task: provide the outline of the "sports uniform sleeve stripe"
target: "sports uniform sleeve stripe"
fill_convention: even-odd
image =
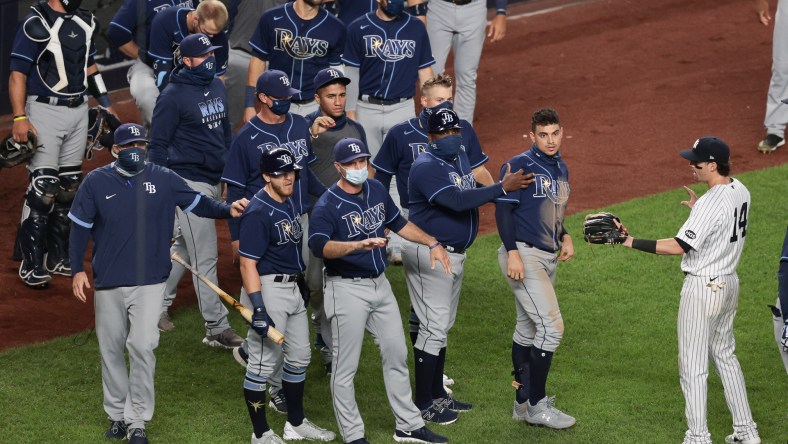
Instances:
[[[84,222],[78,218],[70,212],[69,212],[68,216],[70,220],[71,220],[76,224],[89,229],[93,227],[93,223]]]
[[[187,207],[182,210],[186,213],[190,212],[196,207],[200,200],[203,195],[201,192],[200,194],[196,195],[194,201]]]
[[[239,249],[239,252],[238,250],[239,255],[250,259],[257,260],[259,261],[261,258],[261,256],[256,256],[245,252]]]
[[[428,200],[430,203],[434,203],[434,201],[435,197],[443,191],[450,188],[455,187],[455,185],[448,185],[438,190],[430,196],[429,195]]]

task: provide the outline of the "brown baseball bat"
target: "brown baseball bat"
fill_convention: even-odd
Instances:
[[[249,323],[251,324],[252,320],[252,311],[246,307],[194,269],[189,263],[184,260],[176,253],[172,253],[171,259],[182,265],[190,271],[213,290],[222,299],[240,313],[243,318]],[[272,326],[270,326],[267,334],[268,338],[275,342],[276,344],[281,345],[285,339],[283,334]]]

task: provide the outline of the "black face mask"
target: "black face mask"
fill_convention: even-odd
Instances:
[[[82,0],[60,0],[61,5],[62,5],[66,12],[66,13],[71,14],[73,13],[80,7]]]

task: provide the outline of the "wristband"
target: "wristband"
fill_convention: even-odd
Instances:
[[[245,88],[245,93],[244,108],[254,108],[256,99],[255,87],[247,85]]]
[[[649,253],[656,254],[657,240],[633,239],[632,244],[632,248],[643,251]]]
[[[432,249],[436,248],[442,244],[438,241],[436,241],[433,245],[429,246],[429,250],[434,250]]]
[[[311,139],[318,139],[319,135],[316,135],[312,133],[311,127],[310,126],[309,131],[308,129]]]
[[[508,11],[499,9],[499,10],[496,11],[496,15],[502,15],[506,16]]]
[[[108,95],[105,95],[107,94],[96,97],[97,102],[102,106],[105,108],[108,108],[112,106],[112,104],[110,100]]]
[[[14,122],[22,120],[27,120],[27,116],[24,114],[20,114],[22,115],[15,115],[13,118],[13,120]]]
[[[262,297],[261,291],[258,291],[248,294],[250,300],[255,311],[264,311],[265,309]]]

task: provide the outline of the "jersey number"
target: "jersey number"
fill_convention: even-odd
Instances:
[[[748,210],[748,206],[747,202],[744,202],[740,210],[735,208],[734,213],[734,220],[733,233],[730,239],[731,243],[738,241],[739,237],[739,231],[741,232],[741,236],[743,239],[746,235],[747,222],[748,222],[747,214]]]

